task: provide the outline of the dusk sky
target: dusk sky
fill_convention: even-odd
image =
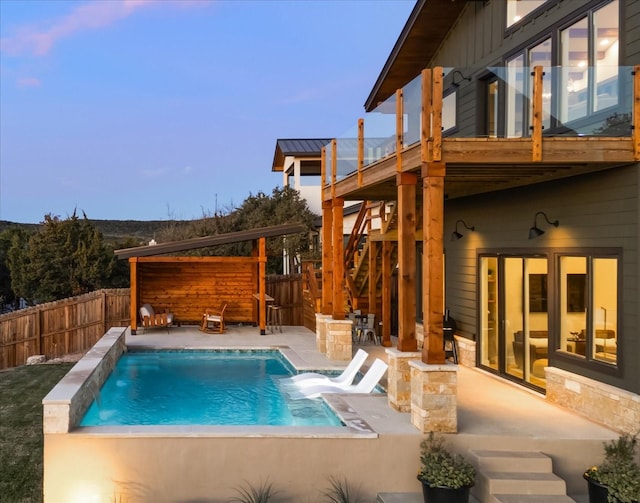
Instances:
[[[271,173],[276,138],[334,137],[354,128],[364,113],[363,105],[414,5],[416,0],[41,0],[0,0],[0,220],[28,223],[42,222],[47,213],[66,218],[76,210],[92,219],[121,219],[144,220],[192,219],[240,205],[250,194],[269,193],[282,183],[281,173]]]

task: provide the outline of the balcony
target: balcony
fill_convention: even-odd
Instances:
[[[400,173],[421,173],[423,165],[434,163],[445,168],[445,197],[450,199],[533,184],[640,162],[640,66],[583,68],[553,67],[488,68],[473,74],[481,77],[473,81],[467,72],[439,67],[427,69],[358,122],[356,127],[328,143],[323,150],[322,169],[323,200],[338,198],[349,200],[397,200],[396,176]]]

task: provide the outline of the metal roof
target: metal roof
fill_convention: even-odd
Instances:
[[[331,139],[277,139],[276,146],[272,168],[272,171],[282,171],[285,157],[287,156],[304,157],[321,157],[321,148],[331,141]]]
[[[123,259],[133,257],[142,257],[159,255],[226,244],[253,240],[264,237],[275,237],[290,234],[294,234],[307,231],[307,227],[301,224],[285,224],[248,230],[202,237],[183,240],[153,245],[147,245],[138,247],[116,250],[114,252],[119,259]]]

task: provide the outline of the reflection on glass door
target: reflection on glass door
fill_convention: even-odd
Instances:
[[[480,296],[483,313],[480,321],[482,338],[480,354],[481,364],[513,379],[540,388],[545,388],[545,378],[544,369],[548,364],[548,331],[549,327],[548,278],[548,264],[546,258],[530,257],[481,257],[480,268],[482,276]],[[498,270],[501,276],[498,282]]]

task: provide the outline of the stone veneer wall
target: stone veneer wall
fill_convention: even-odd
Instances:
[[[126,350],[125,335],[127,328],[123,327],[116,327],[110,329],[76,364],[48,394],[43,400],[43,430],[45,434],[56,433],[67,433],[79,424],[83,416],[105,381],[112,371],[121,355]]]
[[[316,313],[316,348],[320,353],[325,354],[327,350],[326,342],[327,340],[327,322],[331,320],[331,316],[326,314]]]
[[[455,338],[457,344],[458,358],[458,363],[465,366],[470,367],[476,367],[476,342],[472,340],[456,335]]]
[[[637,434],[640,427],[640,395],[635,394],[600,382],[553,367],[546,367],[545,372],[547,381],[546,394],[546,400],[551,403],[559,405],[621,433]]]
[[[411,424],[424,433],[431,431],[451,433],[457,433],[457,365],[450,364],[440,365],[426,364],[417,360],[412,360],[408,362],[411,369]]]
[[[352,360],[352,328],[353,322],[350,320],[333,320],[331,319],[326,321],[326,354],[328,359],[333,360]]]

